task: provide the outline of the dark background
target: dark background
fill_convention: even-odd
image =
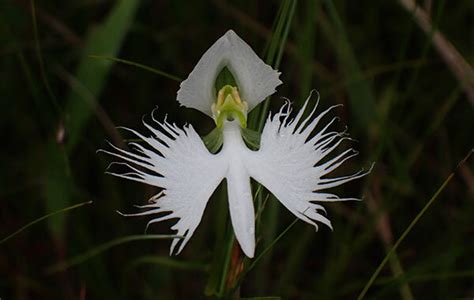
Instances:
[[[391,299],[458,299],[474,297],[474,158],[455,168],[474,145],[474,69],[474,1],[418,1],[419,8],[413,11],[410,0],[370,1],[223,1],[146,1],[128,0],[44,1],[4,0],[0,2],[0,139],[3,143],[0,159],[0,239],[45,214],[89,200],[94,203],[48,218],[0,244],[0,299],[204,299],[206,286],[212,286],[213,260],[219,248],[219,230],[227,225],[226,198],[216,191],[194,236],[181,255],[168,258],[169,240],[139,240],[121,244],[93,256],[97,246],[125,236],[143,233],[147,218],[124,218],[114,211],[133,212],[132,204],[144,204],[156,189],[103,174],[111,158],[95,153],[108,140],[120,145],[127,136],[114,128],[120,125],[144,131],[141,122],[158,105],[158,115],[180,124],[191,123],[202,136],[213,128],[213,122],[197,111],[180,107],[175,100],[179,82],[130,65],[87,56],[96,55],[119,57],[185,78],[208,47],[230,28],[237,32],[262,57],[275,66],[278,59],[269,58],[269,45],[279,21],[288,23],[288,39],[278,44],[283,50],[279,67],[283,83],[272,98],[270,109],[276,111],[288,97],[298,107],[314,88],[321,93],[321,109],[342,103],[335,113],[342,119],[333,128],[343,131],[346,124],[360,154],[334,173],[347,174],[377,162],[370,176],[334,190],[341,196],[363,197],[363,201],[325,204],[335,231],[322,227],[319,232],[304,222],[297,222],[244,278],[239,292],[243,297],[280,296],[285,299],[355,299],[398,238],[454,170],[452,178],[398,248],[369,290],[368,298]],[[259,226],[257,254],[262,252],[295,218],[270,196]],[[83,253],[89,259],[52,274],[51,267]],[[170,222],[151,226],[149,233],[169,233]]]

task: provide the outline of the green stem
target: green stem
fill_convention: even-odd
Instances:
[[[223,296],[227,294],[227,287],[226,285],[229,272],[230,262],[232,253],[232,249],[234,244],[234,236],[232,231],[230,229],[230,235],[228,236],[228,240],[226,244],[225,251],[225,257],[223,265],[222,273],[219,284],[218,294],[219,296]]]
[[[292,0],[291,3],[288,14],[286,16],[286,22],[278,42],[279,44],[278,52],[276,53],[276,57],[273,62],[274,54],[268,55],[272,61],[272,64],[275,69],[279,68],[286,43],[290,28],[291,28],[292,21],[296,8],[297,0]],[[263,128],[269,109],[270,100],[269,98],[264,101],[263,107],[260,112],[260,116],[257,128],[258,132],[262,132]],[[268,63],[268,58],[267,61]]]
[[[363,299],[371,286],[385,265],[389,260],[395,252],[398,247],[412,229],[418,222],[424,214],[438,197],[448,184],[454,176],[457,169],[467,161],[470,156],[474,153],[474,149],[471,149],[466,156],[458,165],[455,171],[452,172],[435,193],[432,197],[412,221],[406,229],[387,254],[383,260],[377,268],[359,295],[357,299],[359,300]]]
[[[35,43],[36,56],[37,56],[41,77],[44,85],[55,109],[58,114],[62,111],[59,105],[56,97],[53,92],[48,79],[46,75],[41,47],[39,39],[38,29],[36,15],[36,9],[34,0],[30,0],[31,11],[32,17],[33,28]]]

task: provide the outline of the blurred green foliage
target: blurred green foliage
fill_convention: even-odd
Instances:
[[[114,211],[133,212],[133,204],[141,204],[158,191],[149,187],[104,175],[109,160],[95,151],[106,146],[105,139],[122,146],[127,138],[115,126],[143,129],[141,123],[158,106],[156,114],[180,124],[191,123],[202,136],[212,131],[213,121],[196,111],[180,107],[175,100],[179,84],[174,78],[185,78],[205,50],[228,29],[233,29],[265,59],[281,71],[283,84],[267,104],[270,112],[281,106],[286,96],[299,106],[314,88],[319,91],[321,108],[342,103],[335,128],[343,131],[346,124],[360,154],[336,172],[346,174],[377,161],[370,177],[338,189],[338,194],[360,196],[364,201],[325,205],[335,230],[322,229],[316,234],[311,226],[298,222],[289,228],[295,218],[263,190],[256,197],[256,205],[264,210],[258,222],[257,257],[268,246],[273,246],[254,264],[245,260],[245,266],[252,266],[233,295],[245,297],[278,296],[287,299],[355,299],[394,243],[474,145],[474,102],[453,70],[462,65],[444,60],[441,51],[457,51],[470,66],[474,61],[474,1],[418,1],[419,9],[426,13],[433,30],[439,30],[453,48],[440,49],[432,41],[435,31],[426,33],[418,26],[417,17],[400,4],[409,0],[375,1],[310,0],[260,1],[137,1],[133,0],[41,1],[13,0],[0,2],[0,78],[2,155],[0,165],[0,241],[26,224],[46,214],[87,200],[93,203],[36,223],[0,245],[0,299],[197,299],[226,290],[226,267],[233,239],[229,229],[225,188],[221,187],[210,200],[201,224],[181,256],[168,257],[169,240],[135,239],[134,235],[143,233],[146,218],[124,218]],[[441,299],[474,298],[474,158],[458,167],[451,181],[397,249],[365,297],[376,299]],[[158,70],[154,73],[132,65],[90,55],[122,58]],[[151,225],[149,233],[170,234],[169,223]],[[46,272],[59,263],[77,262],[60,272]],[[264,104],[254,114],[253,128],[258,128],[259,113],[267,113]]]

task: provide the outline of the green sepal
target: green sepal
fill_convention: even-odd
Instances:
[[[257,131],[247,128],[242,128],[241,131],[242,136],[247,146],[253,150],[258,150],[260,147],[261,134]]]
[[[214,154],[217,153],[222,146],[223,142],[223,136],[222,131],[220,128],[216,127],[211,132],[206,135],[202,137],[202,139],[205,145],[210,152]]]

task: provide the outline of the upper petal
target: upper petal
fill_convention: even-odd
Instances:
[[[216,100],[215,81],[221,70],[226,67],[230,70],[235,79],[239,89],[242,99],[248,102],[249,111],[266,98],[275,92],[275,88],[282,83],[279,79],[280,73],[274,70],[260,59],[248,44],[244,41],[233,31],[229,30],[210,47],[204,54],[186,80],[181,83],[180,88],[177,95],[177,99],[180,104],[187,107],[196,109],[212,117],[211,106]]]
[[[191,125],[181,128],[166,122],[155,122],[161,128],[157,129],[147,124],[144,125],[153,133],[153,137],[146,137],[135,131],[130,130],[144,141],[144,145],[133,143],[129,145],[137,150],[132,152],[114,147],[114,151],[101,151],[119,158],[126,163],[120,163],[129,168],[131,172],[123,173],[109,173],[116,176],[156,186],[164,190],[151,199],[152,203],[141,207],[146,211],[131,215],[146,215],[159,214],[147,223],[150,224],[170,219],[179,219],[171,229],[177,230],[177,234],[184,237],[180,244],[180,239],[174,239],[171,246],[170,254],[180,252],[193,234],[201,220],[206,205],[210,197],[218,185],[223,180],[226,170],[226,163],[220,155],[212,155],[206,148],[201,139]]]

